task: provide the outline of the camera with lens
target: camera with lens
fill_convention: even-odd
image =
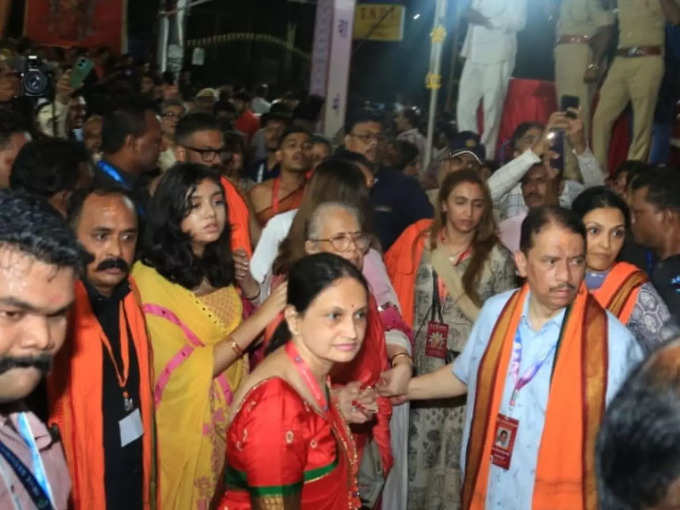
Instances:
[[[52,76],[46,64],[36,55],[30,55],[25,58],[21,77],[22,91],[24,96],[33,97],[50,97],[53,92]]]

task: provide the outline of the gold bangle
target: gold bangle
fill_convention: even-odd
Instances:
[[[390,359],[390,365],[393,369],[395,367],[394,362],[399,356],[403,356],[407,357],[409,361],[409,365],[411,366],[413,365],[413,361],[411,355],[410,355],[406,352],[400,352],[393,355]]]
[[[231,340],[231,344],[230,344],[232,349],[239,358],[243,355],[243,350],[238,344],[234,338],[232,336]]]

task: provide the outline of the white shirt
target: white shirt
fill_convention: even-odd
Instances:
[[[250,270],[251,274],[255,280],[262,284],[271,268],[278,254],[279,245],[287,236],[298,209],[294,209],[273,216],[267,223],[263,230],[250,262]]]
[[[516,33],[522,30],[526,24],[526,14],[527,0],[472,0],[471,7],[479,12],[490,20],[492,28],[474,24],[469,24],[461,55],[472,62],[483,64],[492,64],[509,61],[514,62],[516,56],[517,46]]]

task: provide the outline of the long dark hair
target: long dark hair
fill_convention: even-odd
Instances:
[[[303,314],[318,295],[340,278],[349,277],[359,282],[368,294],[368,285],[362,273],[353,264],[341,257],[334,254],[324,252],[303,257],[293,264],[288,275],[287,303],[293,306],[299,314]],[[267,349],[268,353],[283,345],[292,337],[286,321],[283,320],[274,333]]]
[[[493,215],[491,195],[486,184],[475,170],[466,169],[449,174],[445,179],[439,191],[433,224],[430,230],[430,244],[433,250],[436,246],[439,234],[445,228],[447,219],[446,214],[442,208],[452,191],[460,184],[465,182],[477,184],[482,191],[484,198],[484,211],[477,227],[472,243],[472,256],[470,262],[463,275],[462,280],[465,292],[476,304],[481,305],[481,301],[478,295],[476,288],[484,266],[494,245],[498,242],[496,231],[496,225]]]
[[[206,246],[203,256],[199,258],[193,253],[191,236],[181,230],[181,223],[189,214],[191,197],[200,183],[206,179],[212,180],[223,191],[217,172],[203,165],[191,163],[178,163],[169,169],[161,178],[149,205],[142,245],[142,262],[153,267],[165,278],[188,289],[196,288],[205,278],[214,287],[218,288],[230,285],[234,280],[234,267],[230,243],[230,227],[227,223],[220,237],[214,242]]]
[[[306,240],[310,220],[314,212],[322,202],[342,202],[357,207],[360,212],[360,221],[364,232],[371,233],[371,212],[369,193],[363,174],[355,164],[340,159],[332,158],[320,163],[305,189],[305,193],[287,236],[282,242],[279,248],[279,253],[273,265],[273,274],[285,274],[293,263],[305,255],[304,246]]]

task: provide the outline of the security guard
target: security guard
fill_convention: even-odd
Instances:
[[[561,0],[556,31],[555,64],[555,79],[558,105],[562,96],[566,95],[578,97],[586,136],[589,138],[592,100],[603,66],[603,57],[614,34],[615,17],[611,10],[604,8],[601,0]],[[565,163],[564,174],[567,179],[580,180],[577,160],[565,140]]]
[[[609,144],[614,123],[629,101],[633,104],[633,137],[628,154],[628,159],[646,161],[649,150],[653,118],[659,88],[664,71],[663,51],[665,39],[664,29],[666,21],[676,24],[680,21],[680,7],[676,0],[618,0],[619,42],[615,58],[600,92],[600,100],[593,119],[593,151],[603,169],[607,169]]]

